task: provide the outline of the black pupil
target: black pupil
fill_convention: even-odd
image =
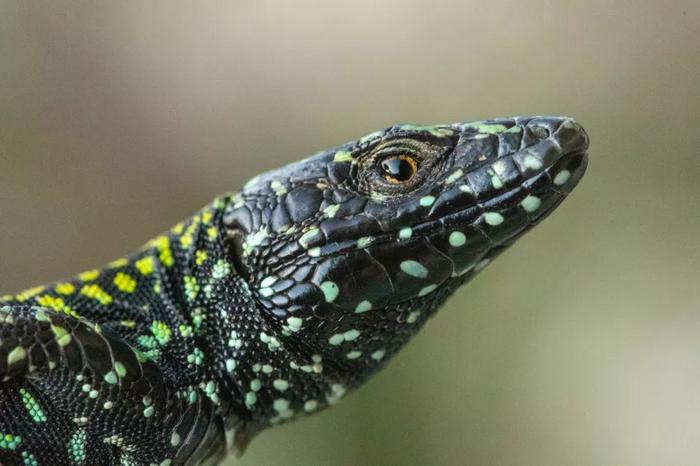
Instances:
[[[411,178],[413,174],[413,166],[407,161],[398,157],[386,158],[381,162],[381,166],[386,174],[399,181],[405,181]]]

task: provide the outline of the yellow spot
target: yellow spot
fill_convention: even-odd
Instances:
[[[182,233],[184,229],[184,225],[181,223],[177,223],[171,230],[171,232],[178,235],[182,234]]]
[[[218,230],[218,228],[214,226],[207,228],[207,236],[212,240],[217,238],[219,233]]]
[[[24,291],[20,293],[16,296],[17,301],[18,301],[22,302],[27,300],[30,299],[45,290],[43,286],[39,286],[37,287],[31,288]]]
[[[212,218],[212,212],[208,211],[206,211],[202,213],[202,222],[206,224],[210,222]]]
[[[199,216],[194,216],[192,221],[183,234],[180,239],[181,246],[185,249],[189,248],[193,243],[194,239],[194,235],[198,227],[201,220]]]
[[[70,343],[72,338],[70,334],[64,327],[59,326],[51,325],[51,329],[55,336],[57,342],[61,347],[65,347]]]
[[[59,283],[55,286],[55,290],[58,294],[65,295],[70,295],[74,293],[75,293],[75,287],[73,284],[69,283]]]
[[[133,328],[136,326],[136,322],[132,320],[123,320],[119,323],[123,326],[129,328]]]
[[[100,271],[95,269],[93,270],[87,271],[82,273],[78,275],[78,278],[83,281],[90,281],[94,280],[99,276],[100,272]]]
[[[9,366],[25,359],[27,354],[25,349],[21,346],[17,346],[11,351],[7,355],[7,365]]]
[[[196,265],[200,266],[207,260],[208,256],[207,252],[202,250],[197,250],[196,255],[195,261]]]
[[[106,305],[110,304],[113,300],[111,296],[101,289],[99,285],[95,284],[86,285],[81,288],[80,293],[83,295],[96,300],[101,304]]]
[[[153,257],[147,256],[140,259],[135,262],[135,266],[142,275],[147,276],[153,272],[154,268],[154,264]]]
[[[118,272],[113,281],[116,287],[121,291],[127,293],[132,293],[136,287],[136,281],[129,275],[122,272]]]
[[[38,304],[44,307],[52,309],[58,312],[62,312],[66,314],[77,318],[78,314],[72,310],[70,306],[66,305],[63,299],[59,297],[55,297],[48,295],[42,295],[44,296],[37,297],[36,300]]]
[[[152,245],[158,250],[159,254],[159,259],[166,267],[170,267],[174,263],[170,246],[170,239],[166,236],[160,236],[152,241]]]
[[[119,259],[109,263],[108,266],[110,268],[120,268],[125,266],[129,264],[129,263],[128,259],[124,258],[120,258],[122,259]]]
[[[5,295],[1,297],[0,298],[0,302],[8,302],[12,300],[14,298],[10,295]]]

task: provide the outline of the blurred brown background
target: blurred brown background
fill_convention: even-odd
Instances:
[[[263,433],[237,465],[688,465],[700,463],[700,1],[568,1],[214,2],[27,2],[0,1],[0,293],[71,275],[124,254],[209,201],[216,193],[233,190],[255,174],[395,122],[438,123],[517,114],[568,114],[586,126],[592,141],[589,171],[578,189],[554,215],[449,302],[434,321],[382,374],[339,406],[314,417]]]

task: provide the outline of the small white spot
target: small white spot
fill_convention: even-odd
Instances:
[[[437,289],[438,285],[434,284],[425,287],[421,289],[417,296],[421,297],[427,295],[431,293]]]
[[[555,177],[553,181],[555,185],[560,186],[564,185],[569,179],[571,175],[571,173],[567,170],[561,170]]]
[[[430,272],[423,265],[418,262],[414,260],[407,260],[400,263],[400,269],[405,273],[411,276],[422,279],[426,278]]]
[[[357,305],[354,312],[357,313],[363,313],[368,311],[371,310],[372,304],[370,301],[364,300]]]
[[[280,391],[284,391],[288,389],[289,388],[289,384],[287,380],[281,379],[277,379],[273,381],[273,386],[276,390]]]
[[[311,412],[315,411],[318,407],[319,403],[315,400],[310,400],[305,402],[304,406],[304,410],[307,412]]]
[[[537,197],[532,195],[528,195],[525,199],[522,200],[520,204],[526,212],[531,213],[535,211],[539,208],[541,204],[541,200]]]
[[[540,170],[542,167],[542,161],[533,155],[529,154],[524,157],[523,162],[524,167],[529,169],[536,170]]]
[[[376,351],[371,354],[371,358],[377,361],[379,361],[384,358],[385,354],[386,354],[386,350],[382,349]]]
[[[413,232],[411,227],[403,227],[399,232],[399,238],[402,240],[406,240],[411,238]]]
[[[324,295],[326,302],[331,303],[337,298],[339,291],[337,284],[331,281],[326,281],[321,283],[320,287]]]
[[[429,195],[421,198],[419,202],[420,202],[420,205],[424,207],[428,207],[432,205],[435,201],[435,197],[431,195]]]
[[[453,247],[459,247],[463,246],[466,242],[466,237],[464,233],[457,231],[450,233],[449,240],[449,244]]]
[[[495,212],[487,212],[483,214],[485,222],[490,225],[492,226],[496,226],[502,224],[504,220],[503,216],[499,213]]]

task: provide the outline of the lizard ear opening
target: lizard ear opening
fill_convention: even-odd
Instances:
[[[229,228],[227,232],[230,260],[234,268],[238,275],[244,278],[247,282],[251,283],[251,275],[248,268],[244,262],[244,257],[243,246],[245,239],[245,234],[240,228]]]

